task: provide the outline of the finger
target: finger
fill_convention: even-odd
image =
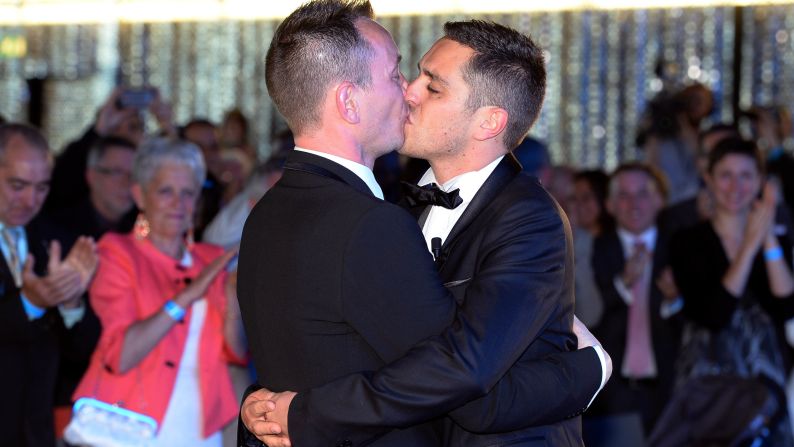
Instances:
[[[246,401],[251,400],[272,400],[276,397],[276,393],[268,389],[263,387],[251,393],[246,399]]]
[[[277,423],[270,421],[256,421],[252,426],[250,431],[258,437],[263,436],[275,435],[279,435],[283,432],[281,426]]]
[[[774,204],[775,196],[775,190],[768,181],[762,188],[760,195],[756,200],[760,208],[764,209],[769,208],[770,204]]]
[[[272,435],[274,436],[262,436],[257,438],[264,443],[269,447],[291,447],[291,444],[288,438],[282,436],[278,436]]]
[[[232,250],[229,250],[220,255],[204,268],[199,276],[199,278],[207,281],[208,283],[217,276],[234,256],[235,256],[236,252]]]
[[[139,113],[137,109],[133,107],[126,107],[118,111],[117,120],[118,122],[125,121],[129,119],[134,115],[138,114]]]
[[[61,246],[58,240],[52,240],[50,244],[49,249],[48,271],[53,271],[57,270],[60,266],[61,262]]]
[[[122,87],[117,87],[113,89],[113,90],[106,101],[101,108],[107,110],[111,109],[115,109],[116,103],[122,92]]]
[[[82,269],[89,272],[97,261],[97,257],[95,251],[95,245],[92,238],[88,237],[83,237],[81,236],[75,244],[67,257],[67,260],[71,261],[75,267]]]
[[[49,286],[58,289],[69,287],[75,281],[79,282],[81,277],[79,271],[72,268],[62,268],[45,276],[43,280]]]
[[[23,266],[22,276],[24,284],[27,283],[37,278],[33,270],[33,268],[35,261],[33,254],[28,253],[27,257]]]
[[[82,283],[80,275],[73,271],[71,275],[65,275],[56,282],[44,281],[50,287],[53,298],[52,298],[55,303],[60,303],[75,297],[83,293]]]
[[[275,410],[275,403],[270,400],[258,400],[253,402],[245,404],[244,415],[253,420],[260,419],[265,420],[266,414]]]

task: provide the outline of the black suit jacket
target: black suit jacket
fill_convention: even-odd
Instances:
[[[559,377],[540,377],[532,373],[533,361],[557,353],[576,350],[577,342],[571,331],[574,306],[574,266],[571,230],[564,213],[534,177],[520,173],[521,167],[509,153],[484,183],[452,230],[444,244],[438,261],[440,276],[455,296],[472,327],[468,334],[449,332],[444,335],[459,343],[474,338],[483,340],[481,348],[498,368],[484,369],[488,382],[502,377],[488,395],[452,412],[447,424],[446,445],[465,446],[517,445],[524,446],[582,446],[580,416],[601,381],[601,366],[591,349],[587,351],[595,360],[587,368],[583,363],[575,373],[559,367]],[[473,432],[497,434],[478,435]]]
[[[375,198],[364,182],[346,168],[315,155],[294,152],[288,160],[322,168],[337,178],[286,169],[282,178],[252,210],[243,231],[238,270],[238,295],[251,352],[261,384],[273,390],[294,390],[302,392],[353,372],[377,369],[401,357],[410,346],[438,332],[451,321],[455,311],[454,303],[437,279],[432,260],[412,218],[397,206]],[[421,427],[386,435],[378,445],[438,445],[433,431]],[[347,401],[327,402],[330,407],[354,406],[359,392],[353,392]],[[296,422],[294,446],[319,446],[323,443],[299,441],[301,430]]]
[[[674,378],[674,365],[680,340],[682,317],[678,315],[662,320],[660,313],[663,294],[656,284],[656,279],[669,264],[669,232],[659,227],[656,244],[653,250],[653,263],[650,296],[650,311],[651,333],[658,377],[640,385],[622,376],[621,371],[625,353],[628,318],[628,307],[615,288],[614,279],[622,273],[626,262],[619,236],[615,230],[603,234],[595,239],[592,262],[594,275],[604,302],[604,317],[592,331],[613,359],[614,374],[592,405],[588,415],[599,416],[630,412],[641,413],[646,431],[648,434],[670,396]]]
[[[4,258],[0,254],[0,363],[0,380],[3,396],[0,402],[0,444],[18,447],[53,447],[55,443],[53,416],[53,398],[59,355],[59,341],[68,336],[57,308],[50,309],[39,319],[30,322],[20,299],[20,289],[16,287],[12,274]],[[27,227],[26,231],[29,251],[35,258],[35,272],[40,275],[44,274],[48,258],[46,248],[47,242],[39,238],[36,227]]]
[[[290,433],[295,446],[336,445],[362,445],[396,427],[408,427],[438,416],[486,393],[523,353],[542,330],[566,332],[562,338],[542,337],[532,353],[560,352],[576,344],[568,331],[571,315],[554,322],[540,314],[550,308],[572,310],[572,303],[531,306],[523,298],[531,292],[523,276],[565,270],[565,252],[529,247],[537,263],[519,258],[511,282],[507,257],[527,249],[526,242],[513,246],[512,228],[526,224],[546,229],[556,226],[559,232],[555,247],[565,247],[566,237],[556,208],[532,217],[520,216],[538,211],[538,202],[534,208],[506,214],[503,224],[479,242],[496,245],[480,253],[470,253],[469,270],[459,267],[452,270],[462,274],[482,272],[481,281],[467,276],[449,287],[457,286],[459,301],[466,295],[481,293],[491,296],[467,301],[452,327],[418,346],[390,366],[375,373],[349,375],[324,387],[302,388],[290,407]],[[330,300],[348,303],[339,310],[354,313],[365,310],[363,326],[398,327],[399,334],[388,334],[392,338],[416,338],[417,322],[422,323],[423,336],[441,333],[454,314],[453,300],[439,289],[431,258],[414,221],[401,210],[360,192],[366,187],[351,172],[322,159],[298,153],[292,159],[322,166],[340,176],[347,184],[313,174],[287,170],[280,183],[258,204],[245,226],[240,261],[240,300],[248,333],[263,331],[282,341],[280,330],[293,331],[292,337],[311,338],[306,344],[323,343],[318,334],[285,319],[272,322],[281,329],[269,330],[258,323],[272,302],[258,308],[247,306],[258,293],[263,303],[283,292],[268,295],[264,261],[257,268],[252,265],[280,233],[303,234],[314,241],[302,248],[311,258],[344,255],[344,259],[329,263],[328,259],[308,268],[312,275],[323,275],[322,283],[332,284],[349,281],[353,284],[336,297],[338,287],[315,284],[314,294],[330,289],[334,295]],[[482,400],[461,411],[456,420],[474,430],[502,430],[521,419],[523,427],[535,414],[546,415],[559,409],[558,420],[584,407],[600,381],[600,364],[592,349],[570,354],[562,368],[556,358],[537,360],[531,365],[522,365],[529,372],[499,390],[505,392],[500,399]],[[283,369],[283,357],[293,357],[295,343],[250,338],[257,368],[263,373],[263,385],[276,389],[296,389],[295,379],[316,356],[336,370],[357,351],[348,348],[342,357],[328,346],[298,360],[285,383],[270,382],[268,368]],[[279,265],[289,258],[281,276],[299,274],[287,282],[315,282],[294,269],[304,270],[287,247],[277,247]],[[526,386],[541,392],[562,384],[580,386],[566,395],[556,389],[548,393],[553,402],[545,402],[525,394],[517,400],[514,391]],[[405,343],[389,355],[381,354],[372,363],[395,360],[411,346]],[[343,333],[365,341],[368,336],[349,326],[352,315],[339,316],[347,321]],[[390,439],[417,431],[415,427],[379,438],[378,445],[396,445]],[[529,406],[538,411],[527,413],[505,411],[506,419],[485,416],[510,408],[520,410]],[[312,254],[311,247],[328,244],[328,238],[346,243],[342,246],[333,241],[327,250]],[[436,311],[429,328],[424,325],[429,302]],[[564,410],[555,404],[575,395],[577,402]],[[443,441],[427,438],[406,445],[438,445]],[[290,295],[298,302],[314,301],[294,289]],[[297,221],[312,215],[312,229]],[[488,269],[483,257],[504,266]],[[364,245],[357,235],[373,233]],[[278,314],[294,312],[277,304]],[[497,202],[515,211],[525,208]],[[543,191],[544,205],[553,203]],[[543,290],[559,290],[557,283]],[[396,310],[393,299],[405,309]],[[539,259],[551,251],[555,256]],[[356,225],[342,223],[352,218]],[[342,365],[350,373],[357,369]],[[497,207],[493,213],[505,212]],[[500,238],[503,229],[509,232]]]

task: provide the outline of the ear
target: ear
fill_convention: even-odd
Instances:
[[[131,192],[132,196],[137,208],[142,211],[144,210],[144,201],[143,197],[144,195],[140,184],[136,183],[131,186]]]
[[[345,121],[351,124],[358,124],[360,121],[360,110],[357,95],[359,91],[356,86],[349,82],[346,81],[339,84],[335,90],[335,95],[334,97],[336,109],[340,117]]]
[[[502,108],[490,106],[478,109],[475,113],[477,115],[475,120],[478,124],[474,132],[474,138],[481,141],[495,138],[503,132],[506,126],[508,119],[508,112]]]

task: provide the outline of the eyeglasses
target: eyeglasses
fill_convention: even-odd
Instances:
[[[123,169],[119,168],[115,168],[99,166],[94,166],[93,169],[100,174],[110,177],[116,180],[124,180],[128,181],[132,178],[132,173],[128,170]]]

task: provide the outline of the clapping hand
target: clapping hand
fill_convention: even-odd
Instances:
[[[622,277],[623,282],[627,287],[631,287],[643,274],[647,265],[651,260],[651,253],[644,244],[635,245],[634,253],[627,259]]]
[[[745,241],[752,246],[755,252],[767,238],[774,238],[774,226],[777,203],[777,189],[773,183],[768,182],[764,185],[762,197],[755,201],[749,214],[744,236],[745,236]]]
[[[89,237],[80,237],[70,251],[66,258],[61,261],[61,247],[59,242],[54,240],[50,243],[47,273],[43,276],[39,276],[32,270],[35,260],[32,254],[28,254],[23,271],[23,281],[22,292],[28,300],[36,306],[46,308],[61,304],[67,307],[72,307],[79,304],[79,299],[86,290],[97,267],[98,259],[93,239]]]
[[[223,253],[206,266],[192,282],[184,289],[180,292],[179,297],[174,300],[186,309],[196,300],[204,296],[207,289],[212,282],[238,252],[238,248],[235,247]]]

